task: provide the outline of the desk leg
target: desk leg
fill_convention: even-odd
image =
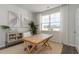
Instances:
[[[31,53],[32,53],[36,46],[36,45],[33,44],[31,49],[30,50],[27,46],[28,50],[29,55]]]
[[[45,42],[42,46],[45,46],[50,48],[51,50],[52,48],[48,42],[49,41]]]
[[[45,43],[47,47],[48,46],[51,50],[52,48],[48,42]]]
[[[33,47],[29,48],[26,41],[24,41],[24,43],[26,46],[26,48],[25,47],[24,51],[27,50],[27,51],[29,54],[33,52],[33,51],[36,47],[36,44],[32,44],[32,46]]]

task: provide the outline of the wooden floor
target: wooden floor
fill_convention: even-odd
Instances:
[[[78,54],[77,49],[76,51],[75,47],[73,47],[61,44],[53,42],[50,42],[51,45],[53,49],[51,50],[47,48],[46,50],[46,48],[41,51],[38,53],[36,54]],[[12,46],[9,46],[11,47],[5,48],[0,50],[0,54],[28,54],[23,50],[25,45],[22,43]]]
[[[63,44],[62,54],[78,54],[78,53],[75,47],[64,45]]]

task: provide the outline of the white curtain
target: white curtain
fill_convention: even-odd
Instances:
[[[62,43],[67,44],[69,43],[68,38],[68,5],[65,5],[61,7],[61,21],[62,19],[61,23],[62,25],[61,32],[61,37]]]

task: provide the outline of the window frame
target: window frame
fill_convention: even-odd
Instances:
[[[49,26],[48,30],[42,30],[42,24],[44,24],[46,23],[42,23],[42,21],[41,22],[41,31],[49,31],[49,27],[50,28]],[[50,18],[50,15],[49,14],[45,15],[44,14],[41,18],[41,21],[42,19],[43,16],[47,16],[48,15],[49,17]],[[48,21],[48,25],[50,26],[49,23]],[[49,19],[49,20],[50,20],[50,19]]]
[[[43,23],[42,22],[42,17],[46,16],[47,15],[43,15],[41,18],[41,31],[50,31],[51,29],[51,23],[59,23],[57,22],[51,22],[51,15],[53,14],[60,13],[60,23],[59,21],[60,25],[58,29],[59,30],[54,30],[55,28],[52,29],[52,31],[60,31],[61,25],[61,12],[59,11],[57,12],[52,13],[50,14],[46,14],[49,15],[49,22],[46,22],[50,25],[49,26],[48,30],[42,30],[42,24],[45,24]]]

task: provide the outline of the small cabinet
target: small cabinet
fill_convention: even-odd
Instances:
[[[8,33],[7,34],[7,38],[6,43],[7,47],[8,45],[12,45],[17,43],[22,42],[22,37],[23,37],[22,33],[14,32],[10,32]]]

